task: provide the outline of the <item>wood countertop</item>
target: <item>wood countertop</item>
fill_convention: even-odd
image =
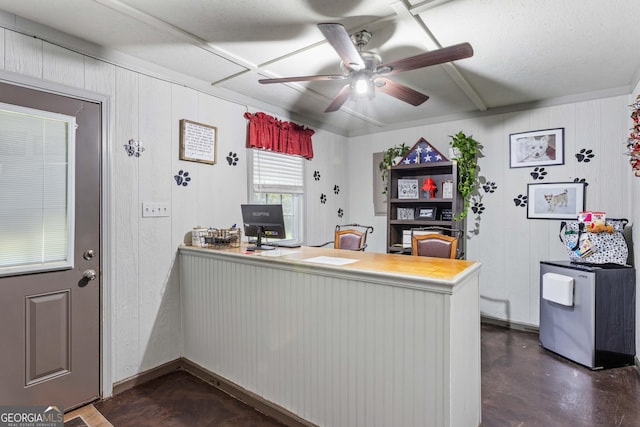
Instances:
[[[285,266],[339,272],[343,274],[352,273],[379,276],[388,279],[398,278],[402,281],[420,282],[451,286],[455,285],[471,274],[479,270],[480,264],[474,261],[412,256],[404,255],[310,247],[303,246],[299,248],[278,248],[274,250],[250,252],[246,251],[246,246],[225,249],[193,247],[188,245],[182,245],[179,251],[192,252],[204,255],[208,254],[227,257],[233,257],[242,262],[249,262],[270,263],[275,267],[279,265],[285,268]]]

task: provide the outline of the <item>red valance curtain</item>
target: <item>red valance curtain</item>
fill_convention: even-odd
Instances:
[[[247,140],[247,147],[265,149],[281,153],[301,156],[307,159],[313,159],[313,150],[311,137],[316,131],[294,123],[282,121],[264,113],[260,112],[253,114],[247,112],[243,116],[249,120],[249,128]]]

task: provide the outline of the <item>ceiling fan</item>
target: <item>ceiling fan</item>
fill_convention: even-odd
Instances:
[[[469,43],[463,43],[423,53],[418,55],[387,63],[382,63],[381,58],[377,53],[362,50],[372,36],[365,29],[350,36],[342,24],[334,23],[321,23],[317,25],[324,36],[340,57],[343,74],[320,75],[262,79],[258,81],[263,84],[321,80],[349,80],[348,84],[343,87],[325,110],[325,112],[337,111],[348,99],[352,91],[359,95],[367,95],[372,99],[375,89],[415,106],[420,105],[430,97],[406,86],[391,80],[387,76],[401,72],[413,70],[473,56],[473,49]]]

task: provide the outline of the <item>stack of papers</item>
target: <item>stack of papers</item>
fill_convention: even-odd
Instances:
[[[304,261],[309,262],[324,264],[333,265],[344,265],[357,262],[358,260],[354,259],[323,256],[316,257],[304,259]]]

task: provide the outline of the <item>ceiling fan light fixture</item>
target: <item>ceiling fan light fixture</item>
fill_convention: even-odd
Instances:
[[[333,99],[324,112],[331,112],[339,110],[349,98],[361,98],[365,96],[373,100],[376,90],[404,102],[416,106],[420,105],[429,99],[428,96],[386,77],[390,75],[454,61],[473,56],[473,49],[469,43],[464,43],[437,49],[387,63],[382,63],[380,55],[373,51],[364,50],[372,35],[366,29],[350,35],[342,24],[336,23],[319,23],[318,27],[328,42],[341,59],[340,64],[342,74],[302,76],[279,78],[259,79],[260,84],[324,80],[348,80]],[[422,3],[427,3],[435,0],[427,0]]]
[[[365,29],[362,30],[351,35],[350,37],[354,45],[360,50],[362,50],[368,43],[371,38],[372,34]]]
[[[370,98],[372,98],[374,94],[374,86],[372,77],[370,72],[364,70],[357,73],[352,80],[352,88],[353,92],[356,96],[361,97],[367,96]]]

